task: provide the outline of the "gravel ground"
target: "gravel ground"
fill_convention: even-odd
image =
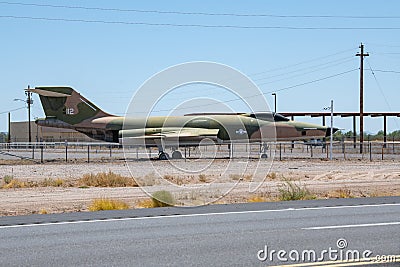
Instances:
[[[248,161],[241,159],[221,159],[213,160],[205,158],[199,159],[168,161],[136,160],[127,161],[86,163],[82,160],[68,163],[57,163],[35,164],[28,162],[12,161],[0,162],[0,178],[9,175],[24,181],[37,181],[47,178],[70,180],[76,180],[89,173],[110,172],[130,177],[131,173],[144,186],[132,188],[102,188],[48,187],[9,189],[0,189],[0,215],[16,215],[38,213],[39,211],[54,212],[86,211],[88,206],[93,199],[103,197],[121,199],[125,201],[134,208],[140,200],[148,198],[147,194],[162,189],[170,190],[182,205],[199,205],[214,202],[221,203],[246,202],[250,198],[258,196],[267,199],[274,199],[282,185],[285,178],[293,180],[298,184],[305,187],[319,197],[337,197],[341,195],[337,192],[346,192],[351,196],[400,195],[400,166],[397,160],[372,161],[353,159],[328,161],[324,159],[289,159],[281,161],[275,160],[260,161],[255,159]],[[249,188],[253,190],[257,188],[255,192],[249,192]]]

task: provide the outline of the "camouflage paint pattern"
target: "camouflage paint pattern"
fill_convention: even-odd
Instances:
[[[200,114],[189,114],[184,116],[154,117],[143,118],[131,117],[123,117],[111,115],[103,111],[70,87],[36,87],[28,91],[39,94],[46,118],[36,120],[37,124],[43,126],[74,129],[97,140],[112,142],[121,142],[121,138],[126,138],[134,143],[138,140],[146,140],[146,144],[157,144],[156,140],[162,138],[169,138],[173,140],[198,142],[202,139],[207,137],[219,142],[247,140],[251,142],[282,140],[302,140],[325,137],[329,131],[328,127],[285,119],[277,119],[270,113],[250,114],[246,113],[224,114],[214,114],[210,113]]]

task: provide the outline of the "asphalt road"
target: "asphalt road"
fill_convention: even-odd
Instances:
[[[257,266],[291,264],[295,266],[308,266],[301,262],[302,258],[318,261],[323,258],[327,261],[332,261],[331,266],[355,266],[355,263],[340,262],[336,260],[353,259],[359,253],[368,257],[400,255],[400,197],[382,198],[310,201],[302,201],[279,203],[264,203],[229,205],[221,205],[193,208],[172,208],[90,213],[76,213],[57,215],[6,217],[0,218],[0,265],[5,266],[84,266],[233,266]],[[400,256],[396,256],[398,262],[389,266],[399,266]],[[363,266],[370,264],[369,260],[358,264]]]

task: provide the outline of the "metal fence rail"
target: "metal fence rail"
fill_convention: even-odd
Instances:
[[[51,161],[58,161],[71,162],[77,160],[89,162],[94,161],[105,160],[109,161],[126,159],[133,160],[155,158],[158,154],[157,148],[134,147],[123,147],[117,143],[111,143],[48,142],[44,143],[0,143],[0,160],[32,160],[43,163]],[[376,160],[400,160],[400,142],[396,141],[383,143],[384,142],[364,142],[364,150],[362,154],[359,153],[359,147],[360,143],[356,143],[355,148],[353,141],[333,141],[333,159],[351,159]],[[329,159],[329,144],[319,143],[314,144],[299,142],[272,142],[267,144],[269,148],[266,153],[270,159],[279,160],[302,159]],[[232,144],[229,146],[225,144],[214,147],[210,146],[191,147],[181,148],[180,149],[185,158],[199,158],[203,157],[212,158],[259,158],[262,150],[262,144],[258,143],[252,143],[250,144]]]

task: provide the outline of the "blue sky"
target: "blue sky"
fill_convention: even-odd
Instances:
[[[14,98],[25,98],[23,90],[26,86],[61,85],[70,85],[106,111],[114,114],[123,115],[135,90],[152,75],[170,66],[190,61],[212,61],[232,66],[250,77],[260,87],[273,110],[272,92],[277,91],[278,99],[278,111],[320,111],[334,100],[336,111],[359,111],[359,58],[355,56],[362,41],[365,45],[365,49],[370,55],[365,62],[365,111],[385,111],[400,112],[399,92],[400,74],[400,2],[395,0],[377,1],[293,1],[211,1],[69,1],[11,0],[7,3],[0,1],[0,66],[1,80],[0,131],[7,131],[7,112],[25,106],[22,102],[14,102]],[[192,97],[213,96],[221,100],[232,98],[229,94],[212,87],[189,87],[177,93],[183,102]],[[229,16],[191,15],[125,11],[133,10],[247,14],[261,14],[274,16]],[[154,26],[131,24],[131,23],[170,24],[225,25],[281,28],[250,28]],[[364,130],[375,133],[382,128],[382,120],[378,118],[366,118]],[[352,130],[352,118],[337,119],[335,125],[346,130]],[[27,120],[26,108],[11,112],[13,121]],[[120,9],[119,11],[73,8],[59,8],[26,4],[91,7],[107,9]],[[32,117],[44,117],[39,99],[35,96]],[[400,129],[399,119],[388,119],[388,131]],[[169,108],[177,97],[172,94],[159,106]],[[297,119],[321,124],[321,118]],[[75,22],[45,20],[37,18],[79,20]],[[232,106],[239,112],[243,111],[243,106],[239,103]],[[108,23],[86,23],[81,21],[103,21]],[[212,112],[212,106],[203,111]],[[290,29],[281,27],[296,27],[301,29]],[[128,22],[123,24],[109,22]]]

